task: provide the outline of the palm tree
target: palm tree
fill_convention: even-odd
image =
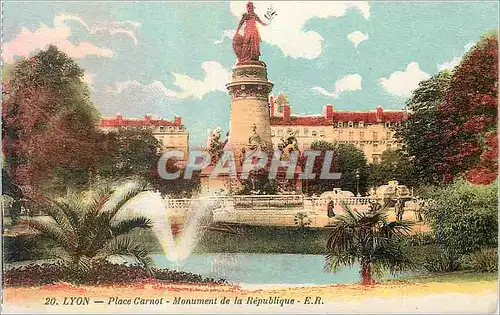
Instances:
[[[47,204],[44,210],[51,219],[50,221],[43,221],[32,218],[20,221],[21,223],[35,230],[42,235],[56,242],[63,250],[63,256],[59,256],[75,270],[87,272],[93,261],[113,256],[127,256],[132,257],[144,267],[150,274],[153,261],[148,255],[148,251],[129,233],[134,229],[149,229],[152,225],[150,219],[143,216],[123,219],[116,218],[117,213],[125,204],[140,193],[145,190],[145,185],[136,183],[122,190],[118,191],[109,185],[102,185],[89,190],[75,194],[74,193],[61,200],[53,200],[47,199]]]
[[[358,212],[353,210],[344,202],[342,206],[346,212],[335,217],[338,221],[329,236],[327,242],[327,253],[325,267],[326,271],[336,272],[340,266],[345,266],[352,267],[355,263],[359,263],[361,267],[360,273],[362,278],[362,284],[371,284],[373,275],[381,276],[384,270],[388,270],[393,274],[398,273],[405,270],[413,265],[411,259],[405,254],[401,242],[402,237],[411,231],[411,222],[405,221],[400,221],[388,222],[387,215],[379,211]]]

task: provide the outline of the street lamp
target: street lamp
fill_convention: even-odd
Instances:
[[[356,169],[355,175],[356,179],[356,185],[357,197],[360,197],[359,188],[359,180],[360,176],[359,169]]]

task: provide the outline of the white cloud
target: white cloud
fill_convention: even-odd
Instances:
[[[97,23],[90,31],[92,33],[100,33],[98,32],[108,33],[111,35],[122,34],[127,36],[131,38],[136,46],[137,46],[138,41],[136,33],[137,29],[141,27],[141,23],[128,20],[123,22],[113,21],[102,21]]]
[[[33,31],[23,28],[20,33],[13,39],[3,45],[3,58],[6,63],[12,63],[15,56],[26,57],[38,49],[42,49],[51,44],[55,45],[61,50],[73,58],[78,59],[91,55],[106,57],[113,57],[114,53],[111,49],[104,47],[99,47],[86,41],[81,41],[76,44],[69,40],[72,34],[72,28],[66,23],[73,20],[84,26],[89,34],[103,33],[107,33],[111,35],[124,34],[130,37],[137,43],[137,39],[133,30],[140,26],[140,23],[129,21],[122,22],[106,21],[97,23],[95,27],[89,27],[85,21],[76,15],[64,14],[59,14],[54,17],[53,27],[46,26],[45,24],[41,23],[39,28]]]
[[[314,18],[319,18],[326,19],[332,17],[340,17],[345,15],[348,10],[354,9],[359,11],[366,20],[370,15],[370,8],[369,1],[355,1],[349,2],[331,1],[327,2],[319,1],[295,2],[283,1],[257,1],[255,5],[256,12],[265,24],[270,22],[263,16],[271,5],[276,11],[277,15],[268,26],[259,27],[262,41],[276,46],[282,51],[285,56],[296,58],[314,59],[321,55],[322,52],[323,38],[319,33],[313,30],[308,30],[304,28],[306,22]],[[246,8],[246,1],[230,1],[230,7],[231,13],[240,19]]]
[[[106,89],[109,93],[120,94],[127,92],[134,91],[154,94],[159,96],[171,98],[176,98],[177,94],[176,92],[166,88],[160,81],[154,81],[149,84],[143,84],[138,81],[134,80],[130,80],[128,81],[118,82],[114,84],[114,87],[108,86]]]
[[[412,91],[418,87],[419,82],[430,78],[430,75],[419,68],[419,64],[415,62],[411,62],[407,67],[405,71],[397,71],[391,74],[389,78],[383,78],[379,79],[379,82],[386,91],[391,94],[396,96],[403,97],[407,97],[411,96]]]
[[[362,77],[358,74],[350,74],[344,76],[338,80],[337,80],[335,84],[335,88],[333,92],[329,92],[323,88],[317,86],[310,88],[324,95],[336,98],[339,98],[340,94],[349,91],[362,90]]]
[[[175,79],[174,84],[180,91],[175,91],[168,88],[160,81],[154,81],[149,84],[143,84],[135,80],[131,81],[118,82],[112,87],[108,86],[106,91],[116,94],[129,93],[132,91],[139,93],[151,93],[163,97],[179,99],[194,98],[201,99],[207,94],[213,91],[219,91],[226,92],[225,84],[229,82],[231,74],[220,63],[213,61],[202,62],[201,66],[205,73],[205,77],[201,80],[194,79],[186,74],[172,73]]]
[[[362,31],[355,31],[347,35],[348,40],[352,42],[355,47],[356,49],[360,43],[369,39],[369,35],[361,32]]]
[[[475,44],[476,43],[471,42],[464,46],[464,50],[462,54],[461,55],[457,57],[458,56],[453,57],[452,59],[441,64],[437,64],[438,71],[451,70],[453,70],[460,62],[464,54],[470,50]]]
[[[179,98],[195,98],[200,99],[205,95],[212,91],[221,91],[226,92],[225,84],[229,82],[231,77],[231,73],[223,67],[220,63],[213,61],[202,62],[201,68],[205,71],[205,78],[202,80],[196,80],[184,74],[172,73],[175,78],[174,84],[181,89],[177,96]]]
[[[223,33],[222,37],[218,40],[214,41],[214,44],[220,44],[224,42],[224,40],[226,37],[231,39],[233,38],[235,34],[235,30],[224,30]]]

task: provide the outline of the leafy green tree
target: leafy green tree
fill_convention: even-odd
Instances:
[[[106,176],[114,178],[123,178],[138,177],[144,180],[151,182],[160,156],[159,150],[160,146],[159,142],[153,135],[151,130],[137,129],[130,129],[120,128],[118,131],[110,132],[107,136],[107,141],[108,151],[111,156],[107,156],[106,163],[102,163],[100,172]]]
[[[403,150],[388,150],[381,154],[381,162],[377,164],[371,164],[369,168],[369,186],[376,187],[387,183],[392,180],[396,180],[401,184],[409,186],[414,186],[419,184],[414,175],[414,169],[413,162]]]
[[[445,250],[455,253],[467,253],[479,249],[484,246],[497,244],[498,232],[498,185],[497,181],[489,185],[474,185],[462,179],[458,179],[453,183],[436,190],[430,201],[428,206],[423,209],[424,219],[428,221],[439,243],[443,246]]]
[[[78,271],[88,271],[94,261],[116,255],[133,257],[149,271],[153,262],[144,246],[136,239],[131,236],[130,232],[135,229],[148,229],[152,227],[150,219],[143,217],[137,217],[122,219],[117,218],[118,213],[126,203],[143,191],[146,187],[141,184],[135,184],[120,192],[107,185],[95,187],[90,190],[70,195],[63,199],[55,200],[46,199],[44,211],[52,220],[48,221],[32,218],[21,220],[21,224],[33,229],[45,237],[55,242],[63,251],[62,259],[71,267]]]
[[[442,182],[445,174],[444,165],[445,165],[444,150],[444,138],[442,121],[445,117],[438,110],[438,106],[444,103],[446,93],[450,85],[451,75],[450,71],[445,71],[439,73],[427,80],[420,82],[418,88],[414,91],[412,96],[407,102],[407,106],[410,112],[409,118],[396,133],[396,137],[402,142],[403,148],[412,159],[414,167],[414,177],[423,183],[436,184]]]
[[[360,273],[362,278],[362,284],[371,284],[374,275],[381,276],[384,271],[388,270],[393,274],[401,272],[413,266],[412,260],[406,255],[403,245],[403,237],[411,231],[411,223],[406,221],[398,221],[388,222],[386,214],[374,211],[364,212],[355,212],[344,202],[343,207],[345,212],[335,216],[338,220],[327,240],[327,252],[325,269],[335,273],[340,267],[345,266],[351,267],[358,262],[361,267]]]
[[[21,60],[11,67],[3,90],[2,123],[3,151],[6,163],[5,168],[12,182],[20,188],[25,198],[40,197],[42,190],[47,190],[50,182],[64,182],[65,187],[80,186],[88,182],[89,171],[97,166],[103,136],[96,127],[100,115],[91,102],[87,85],[82,81],[83,71],[74,61],[54,46],[47,49],[28,59]]]
[[[366,159],[364,153],[353,145],[334,142],[320,141],[316,141],[311,144],[310,150],[321,151],[321,155],[316,157],[313,171],[316,175],[315,179],[309,181],[309,192],[312,193],[320,194],[326,191],[330,191],[334,187],[338,187],[356,193],[356,169],[359,173],[359,188],[360,194],[364,194],[367,190],[368,168]],[[341,179],[319,179],[320,176],[326,151],[333,151],[333,157],[329,172],[334,172],[341,173]],[[305,165],[304,163],[303,170]]]
[[[497,31],[487,34],[467,53],[453,72],[447,71],[439,73],[428,80],[421,82],[407,103],[411,113],[407,122],[397,133],[397,137],[404,143],[404,148],[413,159],[417,176],[423,184],[431,184],[450,183],[455,176],[463,174],[472,182],[485,184],[490,183],[497,177],[498,153],[497,137],[498,77],[498,48]]]

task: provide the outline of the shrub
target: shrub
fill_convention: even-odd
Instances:
[[[431,245],[436,243],[436,241],[433,233],[431,232],[418,232],[405,238],[405,245],[410,246],[416,246]]]
[[[73,269],[64,264],[60,263],[31,264],[26,266],[10,268],[5,270],[4,275],[4,284],[10,286],[37,286],[47,284],[53,284],[59,282],[67,282],[75,284],[96,285],[117,285],[130,284],[142,281],[155,280],[155,279],[169,282],[188,283],[201,283],[222,284],[226,282],[224,279],[204,278],[200,275],[186,272],[163,269],[152,269],[153,276],[148,275],[148,273],[143,267],[135,265],[115,264],[109,262],[105,260],[100,260],[92,263],[89,272],[84,272]]]
[[[425,257],[423,265],[426,270],[433,273],[440,273],[458,271],[460,268],[459,256],[455,253],[450,251],[443,250],[436,255],[430,255]]]
[[[423,214],[429,222],[438,243],[442,245],[448,250],[459,253],[468,253],[479,249],[484,246],[497,245],[498,225],[498,218],[497,181],[489,185],[473,185],[462,179],[461,179],[437,191],[432,200],[430,200],[429,205],[423,209]]]
[[[479,272],[498,272],[498,254],[496,248],[486,248],[474,252],[470,254],[463,257],[462,262],[462,266],[464,269],[468,269]]]

